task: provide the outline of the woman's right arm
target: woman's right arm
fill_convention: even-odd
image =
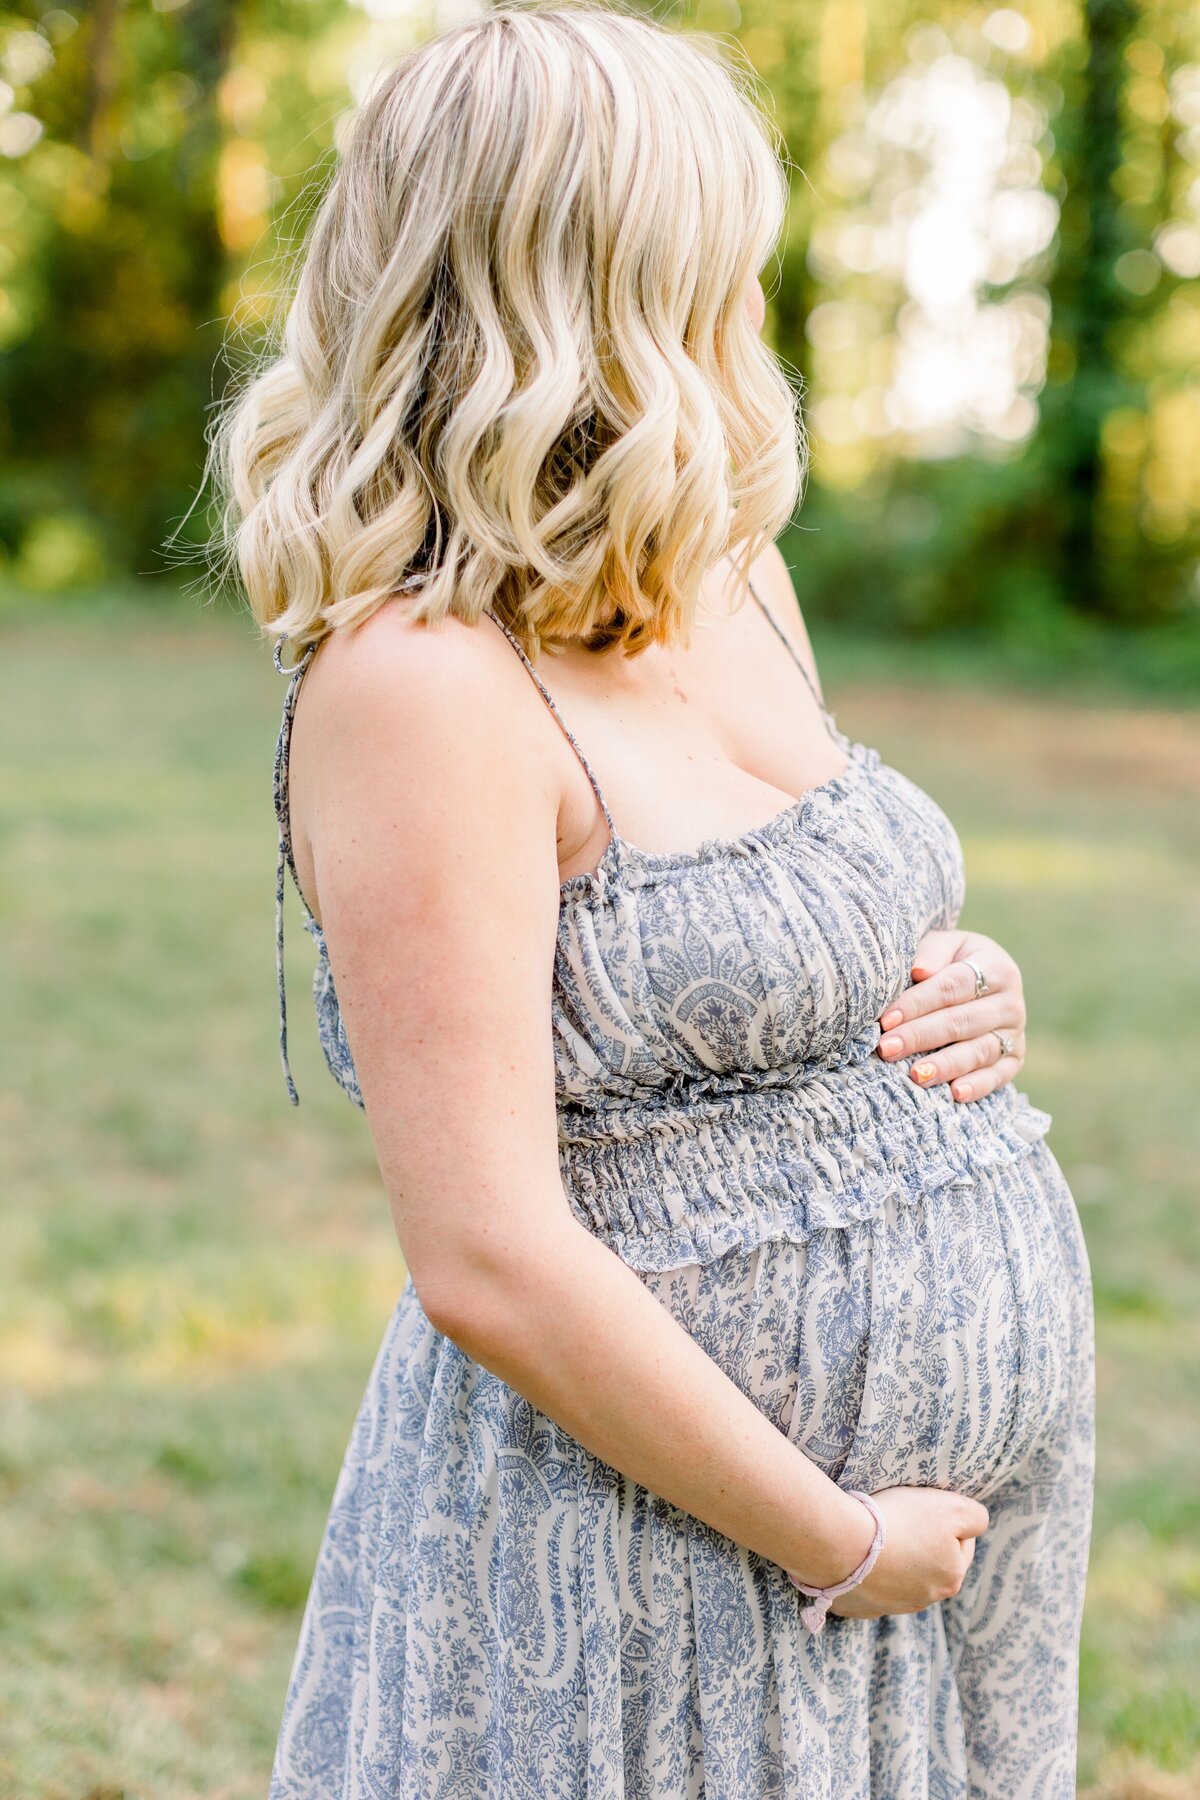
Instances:
[[[617,1256],[574,1219],[565,1198],[558,1161],[550,1000],[559,908],[557,833],[563,763],[548,751],[546,709],[529,705],[528,675],[493,624],[414,627],[388,607],[353,634],[338,634],[323,647],[304,681],[293,745],[293,832],[308,843],[336,988],[399,1241],[418,1298],[432,1323],[610,1467],[814,1586],[837,1582],[860,1562],[873,1536],[873,1520],[762,1414]],[[871,1580],[892,1611],[942,1598],[960,1545],[946,1510],[933,1563],[888,1590],[884,1550]]]

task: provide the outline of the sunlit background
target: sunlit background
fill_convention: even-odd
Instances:
[[[300,1110],[287,1107],[275,1044],[271,763],[282,688],[236,601],[201,586],[203,433],[224,382],[260,344],[352,107],[384,61],[461,12],[374,0],[107,0],[48,7],[0,6],[0,1197],[0,1800],[125,1800],[262,1796],[312,1561],[355,1408],[404,1274],[363,1121],[327,1081],[305,1004],[312,948],[292,923],[287,956]],[[752,64],[789,149],[793,201],[786,236],[766,271],[767,335],[803,392],[813,454],[805,502],[782,540],[838,720],[929,789],[959,826],[968,865],[963,925],[996,936],[1022,964],[1031,1018],[1019,1086],[1055,1115],[1051,1141],[1078,1198],[1093,1264],[1099,1329],[1100,1477],[1083,1657],[1080,1792],[1090,1800],[1174,1800],[1200,1795],[1200,1253],[1195,1021],[1200,991],[1200,11],[1181,0],[1028,0],[1020,6],[851,0],[713,2],[653,15],[719,33]]]
[[[945,625],[1105,661],[1088,628],[1100,621],[1169,627],[1141,648],[1163,678],[1195,674],[1200,582],[1200,23],[1184,0],[1030,0],[1025,8],[769,0],[656,13],[736,40],[761,77],[792,157],[794,208],[777,264],[767,272],[772,340],[807,387],[814,455],[801,583],[813,614],[916,634]],[[0,555],[12,583],[43,594],[164,567],[163,538],[178,527],[182,551],[203,533],[204,509],[193,509],[204,410],[239,354],[251,350],[278,294],[281,246],[295,249],[348,108],[390,55],[466,11],[348,0],[101,0],[88,10],[30,5],[4,17],[0,109],[1,432]]]

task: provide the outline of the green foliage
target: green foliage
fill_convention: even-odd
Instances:
[[[821,615],[914,634],[945,628],[1062,645],[1086,618],[1200,633],[1200,225],[1200,13],[1180,0],[1086,0],[1073,12],[1047,0],[987,13],[947,0],[929,9],[789,0],[684,0],[659,17],[723,34],[756,68],[793,163],[791,218],[769,286],[768,337],[805,386],[814,451],[810,491],[794,538],[800,581]],[[352,0],[104,1],[85,9],[21,0],[0,15],[0,47],[14,99],[0,122],[0,451],[0,558],[23,586],[61,592],[110,571],[161,570],[172,531],[185,555],[208,528],[199,490],[207,412],[277,306],[288,258],[329,167],[337,120],[350,103],[350,55],[380,61],[392,50]]]
[[[203,465],[206,410],[228,376],[222,351],[249,267],[251,314],[255,309],[253,262],[272,253],[271,211],[285,212],[326,147],[344,96],[338,36],[347,29],[341,0],[239,5],[230,0],[155,8],[148,0],[108,1],[74,13],[34,2],[0,15],[0,51],[29,76],[16,90],[13,105],[42,129],[30,148],[0,165],[0,219],[8,229],[7,303],[0,312],[0,544],[21,579],[48,586],[71,585],[97,566],[143,571],[163,567],[163,541],[192,504]],[[46,46],[42,60],[24,48],[32,39]]]

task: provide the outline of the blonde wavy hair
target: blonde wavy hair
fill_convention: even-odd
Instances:
[[[424,42],[385,72],[356,114],[337,167],[305,240],[294,294],[262,360],[218,411],[208,444],[220,511],[214,542],[239,574],[263,631],[302,647],[361,622],[402,591],[411,618],[500,616],[531,653],[572,642],[635,653],[653,642],[687,641],[703,575],[741,546],[745,568],[788,521],[801,494],[806,456],[799,396],[746,311],[750,286],[774,250],[787,213],[787,176],[776,129],[755,101],[755,78],[713,36],[673,31],[615,5],[506,5]]]

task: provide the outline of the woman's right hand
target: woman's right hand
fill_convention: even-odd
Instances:
[[[894,1486],[871,1494],[885,1521],[885,1542],[868,1577],[832,1601],[829,1611],[840,1616],[860,1618],[917,1612],[958,1593],[975,1552],[976,1540],[988,1528],[989,1516],[985,1505],[965,1495],[934,1487]]]

